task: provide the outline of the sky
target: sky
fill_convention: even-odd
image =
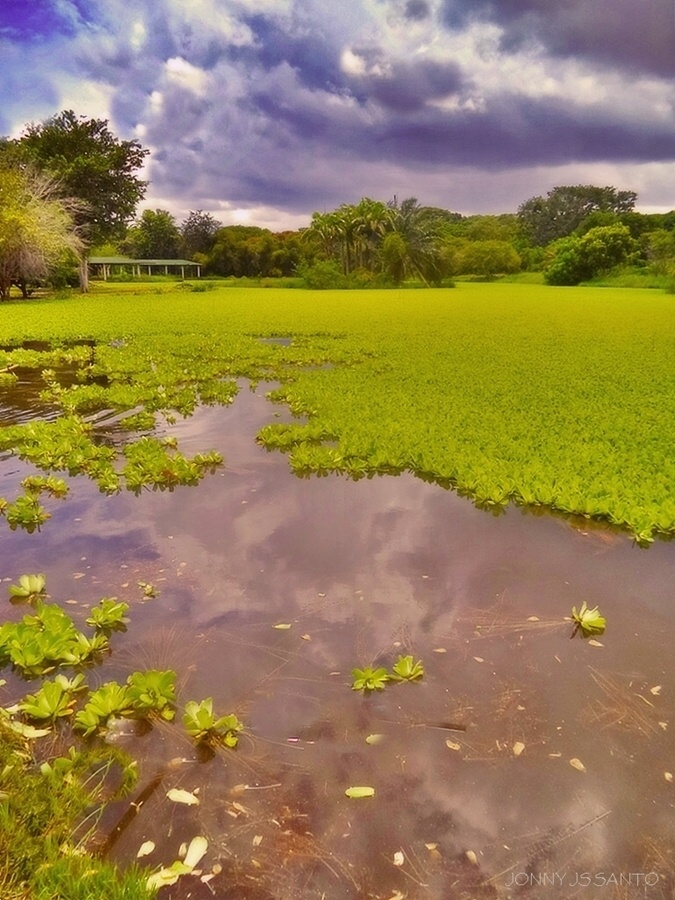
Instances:
[[[638,210],[660,212],[675,208],[675,0],[131,0],[0,0],[0,134],[18,136],[27,122],[40,122],[66,108],[89,117],[107,119],[118,138],[135,138],[151,151],[143,176],[150,182],[142,208],[167,208],[181,221],[191,209],[207,210],[225,224],[246,223],[280,230],[308,225],[312,211],[325,211],[367,196],[382,200],[408,197],[465,214],[515,212],[522,202],[562,184],[608,185],[638,192]]]

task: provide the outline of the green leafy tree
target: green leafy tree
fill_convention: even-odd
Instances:
[[[491,278],[496,275],[517,272],[521,266],[521,258],[513,246],[509,242],[498,240],[469,241],[464,247],[459,256],[458,269],[459,273],[476,274],[487,278]]]
[[[27,283],[47,278],[65,259],[77,260],[84,248],[74,219],[79,207],[74,203],[61,198],[58,184],[51,176],[26,168],[0,166],[0,298],[8,299],[12,283],[20,284],[24,298],[27,297]]]
[[[646,242],[646,256],[652,270],[658,274],[665,274],[670,275],[675,274],[675,231],[668,231],[664,229],[659,229],[649,233],[645,236]]]
[[[180,227],[181,245],[181,253],[187,258],[192,259],[195,253],[208,254],[212,249],[216,235],[222,224],[209,213],[201,210],[191,211]]]
[[[592,229],[581,237],[575,235],[562,239],[552,245],[550,258],[545,268],[545,278],[548,283],[554,285],[574,285],[608,271],[620,264],[627,262],[638,248],[627,227],[620,225],[611,225]]]
[[[125,239],[121,246],[122,251],[138,259],[178,259],[181,240],[181,235],[174,218],[168,211],[160,209],[155,210],[145,210],[137,221],[128,231]]]
[[[634,191],[618,191],[612,186],[599,187],[591,185],[576,185],[574,186],[558,186],[549,191],[546,198],[539,196],[531,198],[520,206],[517,213],[522,233],[536,246],[543,246],[553,241],[571,234],[588,216],[597,211],[612,212],[618,215],[629,212],[633,209],[637,196]]]
[[[99,244],[107,240],[123,237],[125,230],[146,190],[146,183],[137,174],[149,152],[135,140],[120,140],[110,131],[107,120],[78,116],[71,110],[65,110],[42,123],[28,125],[21,137],[5,146],[5,151],[50,173],[57,179],[61,196],[65,198],[77,198],[80,202],[75,221],[87,246]],[[87,288],[86,263],[81,267],[81,281],[83,289]]]
[[[462,234],[471,241],[500,241],[513,242],[518,236],[518,220],[516,216],[511,214],[503,214],[501,215],[478,215],[469,217],[464,220],[464,227]]]

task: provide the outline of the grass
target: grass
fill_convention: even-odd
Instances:
[[[78,771],[62,778],[43,772],[34,757],[30,743],[18,736],[0,719],[0,770],[2,774],[2,792],[0,796],[0,896],[5,900],[115,900],[147,900],[155,894],[144,886],[148,874],[133,866],[122,873],[113,865],[84,853],[81,847],[87,835],[77,837],[78,829],[102,800],[101,791],[108,763],[82,755]]]
[[[642,541],[675,533],[675,460],[671,453],[675,437],[675,388],[672,381],[672,356],[675,343],[675,306],[670,296],[647,289],[560,288],[499,282],[490,284],[463,283],[453,290],[321,291],[228,288],[199,293],[141,285],[97,286],[91,295],[12,303],[0,309],[0,343],[7,345],[28,339],[62,341],[90,338],[99,341],[92,372],[109,376],[108,393],[80,385],[66,392],[68,409],[106,403],[106,395],[123,403],[146,398],[153,408],[177,409],[187,414],[201,398],[220,403],[217,385],[238,375],[279,378],[283,386],[274,396],[308,418],[307,423],[264,428],[261,442],[288,451],[290,464],[298,474],[344,472],[356,478],[375,473],[406,470],[466,493],[478,504],[497,511],[510,502],[542,506],[607,521],[632,531]],[[294,335],[291,346],[260,343],[258,335]],[[122,337],[123,346],[107,345]]]

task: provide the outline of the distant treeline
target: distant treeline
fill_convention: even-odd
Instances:
[[[201,263],[205,275],[241,278],[301,278],[308,288],[395,285],[411,280],[439,286],[461,275],[488,279],[524,271],[540,271],[551,284],[574,284],[601,276],[619,267],[675,279],[675,210],[664,214],[643,214],[635,211],[636,193],[607,186],[578,185],[554,187],[545,197],[534,197],[523,203],[515,214],[465,216],[445,209],[420,205],[415,198],[386,202],[363,197],[357,204],[344,204],[332,211],[314,213],[307,229],[277,232],[251,225],[223,225],[207,211],[195,210],[180,224],[167,210],[146,210],[117,244],[98,247],[96,253],[122,253],[139,258],[189,258]]]

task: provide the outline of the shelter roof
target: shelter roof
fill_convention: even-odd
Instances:
[[[91,256],[87,261],[92,264],[116,265],[166,265],[170,266],[189,265],[195,266],[199,264],[191,260],[181,259],[138,259],[120,256],[113,256],[109,257],[103,256]]]

